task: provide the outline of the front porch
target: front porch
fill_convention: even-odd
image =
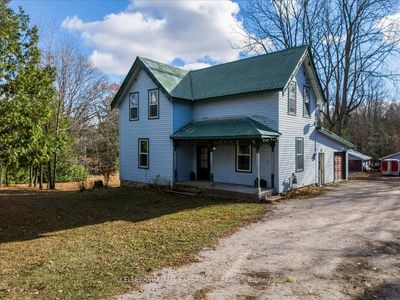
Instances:
[[[174,184],[188,186],[200,189],[202,193],[218,196],[225,196],[237,199],[254,201],[262,199],[272,194],[275,184],[275,174],[277,166],[274,148],[279,134],[261,123],[248,117],[237,117],[233,118],[208,119],[191,123],[171,136],[174,143]]]
[[[191,181],[176,182],[173,189],[178,190],[193,191],[206,195],[215,196],[219,197],[236,199],[245,201],[250,202],[255,202],[267,199],[267,197],[271,196],[273,192],[271,189],[252,187],[253,186],[235,184],[214,182],[203,180],[195,180]]]

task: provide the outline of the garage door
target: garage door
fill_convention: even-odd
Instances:
[[[344,179],[345,168],[344,166],[345,160],[345,156],[343,152],[339,152],[341,153],[334,153],[334,167],[335,181]]]

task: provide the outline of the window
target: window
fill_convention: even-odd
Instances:
[[[296,155],[296,172],[302,172],[304,169],[304,138],[297,137],[295,141],[296,143],[295,147]]]
[[[136,93],[130,93],[129,96],[129,117],[131,121],[134,120],[138,120],[139,118],[139,93],[135,92]]]
[[[291,81],[289,85],[288,92],[288,113],[292,115],[296,115],[296,83],[295,81]]]
[[[310,89],[308,86],[304,86],[303,93],[303,116],[306,117],[310,117]]]
[[[252,172],[252,147],[249,145],[237,145],[236,152],[236,171],[239,172]]]
[[[140,168],[146,168],[146,170],[149,166],[149,140],[147,139],[139,139],[138,142],[138,166]]]
[[[159,116],[159,98],[158,89],[148,90],[149,113],[149,118],[158,118]]]

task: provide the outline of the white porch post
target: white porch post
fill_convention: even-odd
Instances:
[[[271,170],[271,188],[274,189],[275,187],[275,154],[274,156],[275,142],[273,141],[270,142],[271,152]]]
[[[258,144],[256,147],[256,156],[257,172],[257,183],[258,193],[262,192],[261,191],[260,180],[260,147]]]
[[[213,165],[213,146],[211,146],[210,149],[210,176],[211,186],[214,186],[214,182]]]

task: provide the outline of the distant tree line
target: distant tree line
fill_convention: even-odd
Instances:
[[[37,27],[29,25],[29,18],[21,8],[17,13],[8,7],[8,0],[0,3],[0,187],[11,182],[25,182],[32,186],[43,188],[45,182],[49,189],[54,189],[58,181],[77,181],[85,179],[88,173],[105,175],[106,182],[117,167],[118,140],[117,135],[117,123],[115,113],[110,113],[109,104],[118,87],[93,68],[84,52],[68,36],[55,39],[48,35],[46,47],[39,48],[39,35]]]

